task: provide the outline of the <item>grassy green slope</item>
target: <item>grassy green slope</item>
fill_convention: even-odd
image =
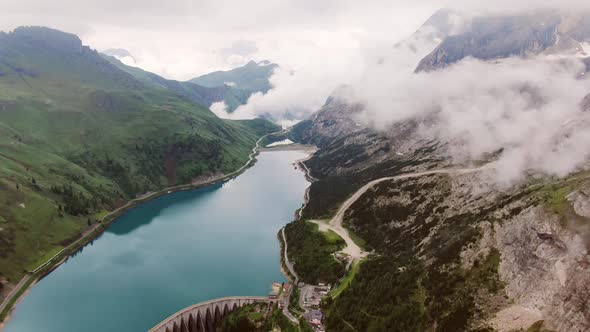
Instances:
[[[266,62],[258,63],[251,61],[246,65],[226,71],[218,71],[210,73],[191,79],[188,83],[194,83],[205,87],[214,88],[225,88],[228,92],[224,95],[224,99],[229,111],[233,111],[239,105],[244,103],[252,93],[261,92],[265,93],[272,88],[269,79],[272,74],[278,65]],[[229,87],[224,85],[230,82],[235,84],[235,86]]]
[[[320,282],[334,284],[344,275],[345,269],[344,264],[335,259],[333,254],[344,247],[345,242],[340,237],[334,233],[325,233],[319,231],[318,225],[302,221],[297,221],[287,225],[285,229],[289,251],[288,249],[289,260],[293,262],[297,273],[303,282],[311,284],[316,284]]]
[[[166,79],[153,73],[148,72],[136,67],[128,66],[124,64],[114,57],[106,55],[101,55],[108,61],[120,69],[130,74],[135,78],[149,86],[170,91],[208,108],[213,102],[225,101],[229,111],[234,111],[237,107],[246,103],[251,93],[250,91],[235,88],[224,85],[223,83],[217,86],[208,87],[199,85],[191,82],[183,82]]]
[[[251,61],[243,66],[226,71],[218,71],[210,73],[191,79],[190,82],[209,87],[219,86],[229,82],[236,84],[236,87],[242,89],[253,92],[260,91],[265,92],[269,90],[271,86],[268,80],[278,65],[266,62],[258,63]]]
[[[201,106],[171,91],[152,87],[108,62],[93,50],[83,46],[76,36],[45,28],[20,28],[9,34],[0,33],[0,278],[13,283],[27,271],[74,239],[101,214],[140,194],[176,184],[187,183],[200,176],[235,170],[245,162],[258,137],[277,128],[264,120],[240,121],[221,120]]]

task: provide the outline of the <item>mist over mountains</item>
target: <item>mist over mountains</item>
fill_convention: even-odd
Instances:
[[[254,147],[289,140],[319,148],[294,168],[305,170],[310,182],[304,205],[280,236],[294,269],[305,284],[332,283],[335,287],[318,308],[324,315],[322,322],[331,331],[587,331],[590,327],[590,148],[590,5],[585,1],[468,1],[422,2],[374,0],[361,4],[352,0],[317,2],[209,2],[205,5],[185,1],[147,2],[122,16],[129,3],[106,0],[79,14],[94,20],[89,37],[101,30],[119,47],[123,29],[131,45],[98,52],[74,34],[40,26],[23,26],[0,35],[0,203],[0,292],[4,293],[41,260],[75,241],[101,217],[129,201],[178,186],[198,187],[255,161]],[[21,12],[27,5],[1,4],[0,8]],[[59,10],[65,13],[81,8],[77,1]],[[197,76],[197,68],[226,68]],[[168,69],[178,74],[186,79],[170,79]],[[343,232],[322,234],[324,226]],[[150,37],[139,41],[127,36],[138,34]],[[144,64],[165,69],[154,71],[141,68]],[[129,20],[137,30],[121,28]],[[424,23],[408,27],[418,16]],[[56,8],[36,3],[50,13]],[[358,250],[343,250],[353,242]],[[160,18],[148,24],[145,17]],[[412,19],[405,20],[396,7]],[[298,145],[275,148],[298,149]]]
[[[424,139],[437,141],[444,146],[446,153],[458,164],[478,160],[486,155],[498,153],[497,181],[507,186],[519,180],[530,171],[563,177],[585,163],[588,156],[585,148],[588,144],[588,113],[582,101],[590,92],[589,82],[586,78],[590,21],[587,14],[559,14],[543,12],[527,15],[505,15],[466,17],[455,11],[444,10],[437,13],[409,38],[382,52],[371,54],[359,79],[333,95],[352,105],[362,105],[362,111],[356,110],[353,117],[357,123],[383,131],[390,131],[397,123],[409,122],[417,124],[416,132]]]

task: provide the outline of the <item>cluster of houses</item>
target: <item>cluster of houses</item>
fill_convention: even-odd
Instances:
[[[332,286],[320,283],[317,285],[307,285],[303,286],[301,294],[303,298],[303,304],[302,306],[305,311],[303,316],[309,323],[313,327],[315,332],[324,332],[323,319],[324,319],[323,314],[320,307],[322,298],[328,295],[328,294]]]

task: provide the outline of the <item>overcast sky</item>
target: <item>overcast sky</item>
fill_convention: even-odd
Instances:
[[[363,43],[395,42],[409,35],[436,10],[442,7],[452,7],[470,10],[514,10],[536,6],[548,6],[573,7],[585,4],[587,0],[523,0],[519,1],[497,0],[492,2],[476,0],[367,0],[363,1],[353,0],[160,0],[1,0],[0,5],[0,29],[6,31],[22,25],[43,25],[75,33],[87,44],[96,49],[121,48],[129,50],[137,59],[140,66],[170,78],[185,79],[213,70],[238,66],[251,59],[257,60],[268,59],[282,65],[296,69],[319,59],[325,62],[332,61],[335,57],[350,56],[359,51]]]
[[[232,0],[55,0],[2,0],[0,4],[0,29],[6,31],[22,25],[43,25],[74,33],[80,36],[85,43],[96,49],[121,48],[129,50],[137,59],[139,66],[174,79],[188,79],[211,70],[226,69],[242,64],[250,59],[259,60],[268,59],[282,65],[297,68],[321,56],[323,61],[332,61],[328,58],[357,51],[362,40],[377,39],[396,41],[410,34],[438,8],[429,1],[423,3],[406,1],[302,0],[260,0],[254,1]]]
[[[476,158],[481,154],[506,149],[500,159],[508,172],[502,176],[506,181],[521,177],[529,168],[561,176],[573,170],[588,157],[587,147],[590,143],[590,117],[579,108],[579,101],[590,89],[590,81],[574,79],[582,67],[577,59],[567,66],[542,59],[527,61],[509,59],[503,64],[467,61],[439,72],[415,75],[413,71],[418,61],[435,47],[438,41],[426,38],[424,42],[411,38],[410,48],[392,46],[411,35],[439,8],[452,8],[460,11],[461,15],[448,16],[453,25],[460,24],[455,18],[488,13],[533,13],[539,9],[558,9],[561,14],[590,10],[590,1],[584,0],[252,0],[0,0],[0,30],[11,30],[20,25],[44,25],[80,35],[85,44],[97,49],[124,48],[133,54],[139,66],[169,78],[184,80],[215,70],[232,68],[251,60],[271,60],[281,66],[270,79],[273,89],[267,94],[255,94],[233,114],[226,114],[223,102],[211,108],[220,116],[246,118],[269,113],[277,119],[303,118],[320,108],[330,94],[343,83],[352,87],[354,101],[360,101],[367,107],[360,120],[380,129],[413,116],[430,113],[434,104],[440,109],[438,125],[429,127],[424,134],[459,143],[453,151],[453,156]],[[534,92],[545,102],[537,105],[520,92],[522,87],[538,87]]]

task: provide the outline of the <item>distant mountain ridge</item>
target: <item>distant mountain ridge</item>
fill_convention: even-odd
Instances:
[[[359,123],[357,115],[363,111],[364,105],[339,98],[336,92],[324,106],[307,119],[294,126],[287,136],[295,142],[318,145],[319,150],[304,163],[314,180],[307,192],[308,202],[300,213],[303,220],[294,223],[306,224],[305,220],[331,220],[349,197],[354,197],[358,189],[378,179],[383,180],[364,192],[342,216],[343,224],[370,255],[364,259],[360,268],[347,274],[348,287],[322,306],[327,331],[586,331],[590,325],[590,317],[587,304],[590,293],[590,268],[587,249],[588,213],[587,204],[590,181],[582,176],[588,173],[588,169],[559,180],[549,177],[536,177],[526,184],[503,189],[472,190],[482,180],[475,174],[431,174],[395,180],[396,176],[433,170],[463,168],[445,152],[449,143],[437,137],[430,139],[418,134],[422,127],[432,126],[432,118],[417,118],[399,122],[382,131]],[[542,54],[558,57],[576,55],[586,64],[587,73],[580,73],[580,79],[590,71],[590,59],[584,48],[589,36],[588,19],[581,14],[571,16],[548,13],[541,15],[477,17],[462,29],[438,32],[430,22],[396,47],[411,50],[419,63],[421,52],[433,46],[415,70],[419,72],[439,70],[469,57],[490,61],[515,56],[526,58]],[[286,233],[287,243],[296,236],[311,238],[315,233]],[[590,111],[590,94],[580,103],[583,110]],[[295,264],[294,268],[305,283],[305,270]],[[448,22],[446,15],[436,16],[431,22]],[[494,155],[474,162],[478,165],[495,159]],[[566,225],[584,219],[581,228]],[[294,256],[312,250],[310,246],[299,250]],[[575,241],[586,237],[585,243],[580,246]],[[298,248],[289,244],[290,251]],[[425,89],[424,94],[435,93]]]
[[[206,74],[189,80],[189,82],[195,83],[207,87],[213,87],[225,85],[229,85],[235,88],[251,92],[251,93],[258,92],[266,93],[271,87],[269,80],[270,77],[278,65],[267,61],[259,61],[261,62],[249,61],[246,65],[226,71],[218,71]]]
[[[178,81],[168,79],[135,66],[135,58],[125,49],[109,49],[102,52],[103,57],[115,66],[131,75],[142,82],[155,88],[168,90],[208,108],[214,103],[223,101],[227,107],[227,111],[231,113],[241,105],[247,104],[248,99],[253,93],[260,92],[265,93],[271,89],[269,79],[277,65],[268,61],[255,62],[251,61],[245,65],[228,71],[218,71],[203,75],[188,81]]]
[[[233,110],[239,106],[246,103],[250,93],[246,91],[224,85],[209,87],[202,86],[191,82],[185,82],[167,79],[160,76],[137,67],[127,65],[115,57],[103,54],[103,57],[122,70],[130,74],[137,79],[146,84],[155,88],[167,90],[189,99],[205,107],[210,107],[212,103],[216,102],[223,101],[228,105],[228,109]]]
[[[563,14],[552,12],[545,12],[527,15],[492,16],[480,17],[475,17],[465,32],[447,37],[442,43],[421,61],[415,71],[430,71],[445,67],[468,57],[486,60],[505,58],[512,56],[526,56],[542,54],[577,53],[585,53],[589,49],[590,35],[590,13],[568,14]]]

